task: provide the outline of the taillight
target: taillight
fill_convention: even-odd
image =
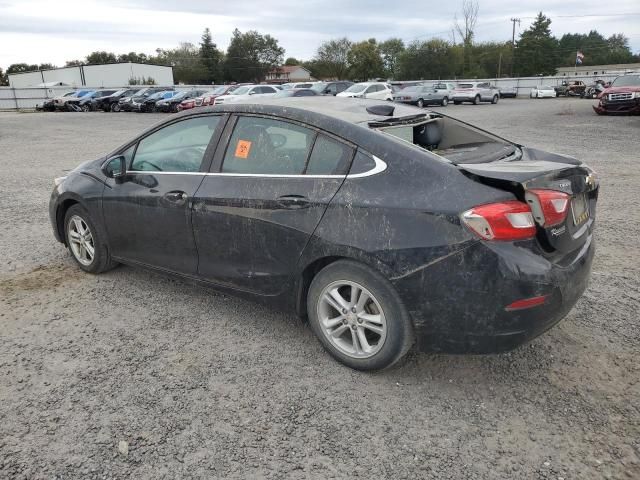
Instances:
[[[462,214],[462,220],[472,231],[485,240],[520,240],[532,238],[536,235],[536,229],[531,210],[527,204],[519,201],[507,201],[505,202],[495,203],[477,206],[467,211]]]
[[[541,226],[550,227],[560,224],[564,222],[568,214],[570,197],[567,193],[553,190],[543,189],[530,189],[525,194],[525,199],[530,206],[535,219]]]

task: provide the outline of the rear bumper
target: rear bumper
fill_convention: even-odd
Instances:
[[[640,114],[640,99],[630,99],[632,100],[613,102],[604,102],[600,101],[598,105],[593,107],[594,111],[599,114]]]
[[[562,266],[551,262],[529,246],[506,243],[477,242],[423,270],[393,282],[413,318],[418,348],[422,351],[456,353],[495,353],[512,349],[540,335],[566,316],[587,287],[595,247],[592,234],[581,247],[562,259]],[[504,308],[515,301],[543,295],[547,296],[545,304],[521,310],[508,311]]]

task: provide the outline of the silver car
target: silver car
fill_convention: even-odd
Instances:
[[[442,82],[425,85],[418,85],[410,86],[398,91],[394,92],[393,97],[393,101],[402,103],[416,105],[421,108],[426,105],[439,105],[446,106],[448,103],[455,85]]]
[[[477,105],[482,102],[490,102],[494,104],[498,103],[500,96],[499,90],[488,82],[466,82],[458,84],[453,93],[453,102],[457,105],[463,102],[470,102]]]

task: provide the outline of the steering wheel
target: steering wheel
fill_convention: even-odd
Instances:
[[[162,171],[162,169],[155,164],[149,161],[143,160],[138,163],[139,166],[141,167],[146,164],[151,166],[153,168],[158,171]]]

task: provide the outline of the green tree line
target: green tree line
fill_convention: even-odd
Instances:
[[[583,65],[609,64],[640,62],[640,55],[632,54],[627,36],[619,32],[607,38],[594,29],[587,34],[574,33],[557,38],[551,34],[551,20],[541,12],[513,45],[511,41],[497,42],[474,42],[476,7],[470,22],[466,11],[463,27],[456,23],[455,28],[459,34],[460,42],[439,38],[406,42],[399,38],[392,38],[382,41],[372,38],[363,41],[355,42],[346,37],[327,40],[320,45],[312,59],[304,61],[291,57],[284,60],[284,50],[273,36],[252,30],[245,32],[234,30],[226,53],[217,47],[208,28],[203,33],[199,44],[184,42],[172,49],[157,49],[154,54],[132,52],[121,54],[104,51],[91,52],[84,60],[69,60],[64,66],[85,65],[124,62],[132,62],[172,66],[176,82],[190,84],[209,84],[234,81],[239,82],[256,82],[264,80],[268,73],[282,65],[301,65],[308,69],[314,77],[322,79],[334,78],[361,81],[376,78],[403,80],[416,79],[487,78],[514,76],[552,75],[557,67],[575,65],[577,50],[584,54]],[[8,67],[5,73],[0,70],[0,84],[7,84],[7,74],[43,69],[55,68],[55,65],[18,63]],[[472,0],[467,0],[465,6],[473,9]]]

